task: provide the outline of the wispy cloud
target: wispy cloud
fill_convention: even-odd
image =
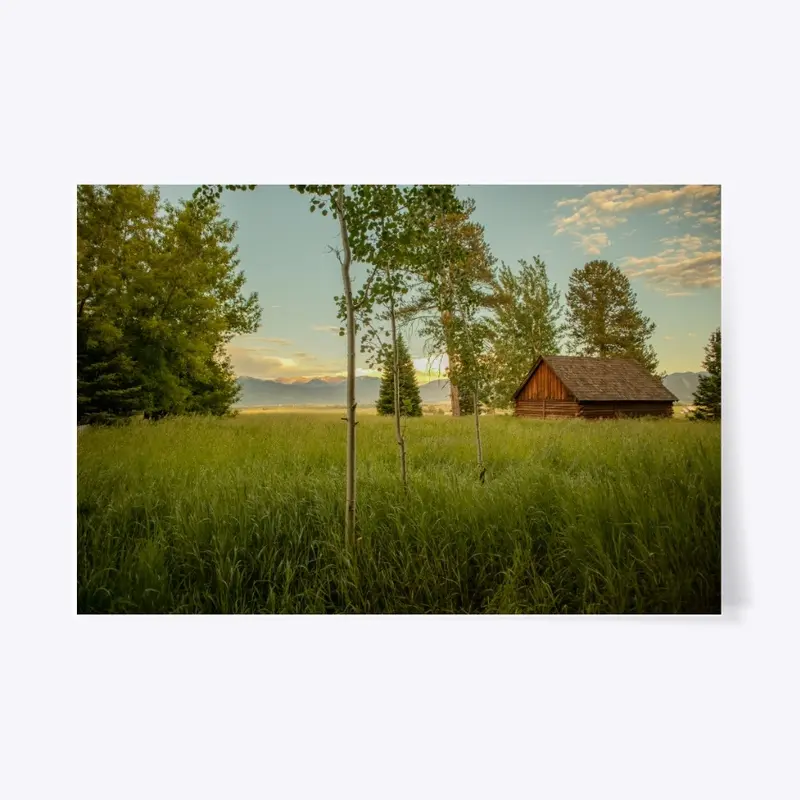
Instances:
[[[687,296],[691,293],[684,290],[721,286],[721,253],[717,244],[709,244],[700,236],[686,234],[682,236],[660,238],[660,243],[667,246],[655,255],[643,257],[627,257],[620,260],[620,265],[630,278],[643,278],[671,297]]]
[[[696,236],[689,234],[687,234],[681,237],[670,237],[660,239],[660,242],[667,245],[672,245],[691,251],[699,250],[703,245],[703,241],[701,237]]]
[[[721,282],[721,253],[717,251],[694,252],[690,254],[683,250],[675,250],[643,258],[628,257],[622,260],[621,265],[629,277],[644,278],[651,282],[683,287],[719,287]]]
[[[250,335],[241,336],[240,341],[247,344],[266,343],[275,344],[283,346],[288,346],[293,344],[292,340],[278,337],[270,337]]]
[[[289,357],[282,357],[273,355],[263,348],[253,347],[244,347],[229,345],[227,349],[234,370],[237,375],[266,379],[293,378],[306,378],[338,374],[343,368],[343,360],[323,361],[311,354],[298,352]]]
[[[561,201],[556,204],[557,208],[569,205],[575,210],[568,216],[557,217],[554,223],[556,235],[566,232],[594,226],[599,226],[605,229],[614,227],[627,221],[625,214],[644,209],[664,207],[664,214],[678,205],[686,206],[690,212],[692,204],[711,203],[719,197],[719,186],[688,185],[672,188],[663,188],[636,186],[598,190],[589,193],[579,200]]]
[[[575,246],[582,247],[585,253],[591,255],[599,255],[602,249],[609,247],[611,243],[606,233],[601,232],[587,235],[577,234],[578,239]]]
[[[319,332],[323,332],[334,333],[338,334],[340,330],[338,326],[326,325],[313,325],[312,330]]]

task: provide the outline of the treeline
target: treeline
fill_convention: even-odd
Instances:
[[[256,295],[243,295],[244,274],[238,270],[237,248],[232,244],[237,225],[221,217],[218,203],[189,201],[174,205],[162,201],[157,187],[149,191],[138,185],[111,186],[82,185],[77,189],[77,415],[79,423],[109,423],[138,413],[154,419],[169,414],[201,413],[226,414],[240,392],[224,347],[234,334],[256,331],[261,312]]]

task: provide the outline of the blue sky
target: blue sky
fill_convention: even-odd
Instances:
[[[563,295],[572,270],[593,259],[611,260],[629,275],[641,308],[657,325],[653,341],[663,371],[699,371],[709,333],[720,324],[720,191],[718,186],[595,186],[465,185],[458,188],[458,195],[476,200],[474,218],[484,226],[487,240],[495,257],[514,267],[519,259],[541,255]],[[343,374],[345,364],[344,341],[335,332],[338,326],[333,296],[342,292],[339,264],[327,248],[338,244],[338,230],[335,220],[308,212],[308,199],[283,186],[260,186],[254,191],[223,194],[223,214],[239,224],[236,238],[247,291],[257,291],[264,312],[258,333],[233,339],[229,349],[236,374],[264,378],[290,378]],[[190,196],[194,186],[161,186],[162,198],[173,201]],[[426,364],[423,342],[410,335],[411,353],[421,371]],[[358,365],[365,372],[367,364],[361,356]],[[354,270],[360,279],[365,268]]]

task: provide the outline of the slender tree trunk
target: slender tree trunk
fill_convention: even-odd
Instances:
[[[454,382],[451,374],[450,381],[451,414],[455,417],[460,417],[461,413],[459,393],[458,387]]]
[[[479,399],[478,384],[476,380],[474,392],[474,410],[475,426],[476,440],[477,456],[479,471],[479,477],[482,484],[485,478],[485,469],[483,463],[482,445],[479,418]]]
[[[452,342],[451,336],[446,332],[445,335],[448,360],[448,377],[450,385],[451,415],[455,417],[461,416],[459,390],[454,378],[454,368],[455,364],[454,353],[455,349]],[[445,320],[444,325],[447,332],[447,327],[450,323]]]
[[[399,448],[401,467],[401,476],[404,489],[408,489],[405,442],[401,427],[400,386],[399,351],[396,324],[394,297],[390,295],[389,303],[390,307],[390,316],[393,357],[394,401],[395,436]],[[387,280],[390,278],[387,271]]]
[[[346,311],[347,377],[346,379],[347,425],[345,540],[347,548],[353,548],[355,543],[356,491],[356,429],[355,372],[355,321],[350,272],[351,256],[344,204],[344,190],[342,186],[337,191],[336,204],[343,250],[341,265]]]

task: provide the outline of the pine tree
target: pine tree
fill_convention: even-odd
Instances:
[[[398,342],[401,415],[406,416],[422,417],[422,402],[412,359],[402,336],[398,336]],[[392,350],[387,347],[383,368],[379,396],[376,406],[379,415],[389,416],[394,414],[394,362]]]
[[[700,377],[698,387],[694,394],[695,411],[692,415],[694,419],[703,420],[721,420],[721,331],[718,327],[711,335],[705,349],[706,354],[703,365],[708,374]]]
[[[636,296],[631,287],[629,278],[617,267],[606,261],[592,261],[573,271],[566,296],[567,310],[566,317],[570,348],[575,354],[596,357],[622,357],[633,358],[645,366],[651,373],[656,374],[658,363],[655,351],[649,341],[655,329],[655,324],[639,310]]]
[[[254,332],[261,317],[256,295],[243,295],[244,275],[236,270],[235,225],[222,217],[218,203],[182,202],[177,206],[161,202],[158,189],[146,190],[141,186],[82,186],[77,187],[77,412],[80,423],[109,423],[139,413],[155,418],[168,414],[198,413],[227,414],[239,391],[225,348],[234,334]]]

